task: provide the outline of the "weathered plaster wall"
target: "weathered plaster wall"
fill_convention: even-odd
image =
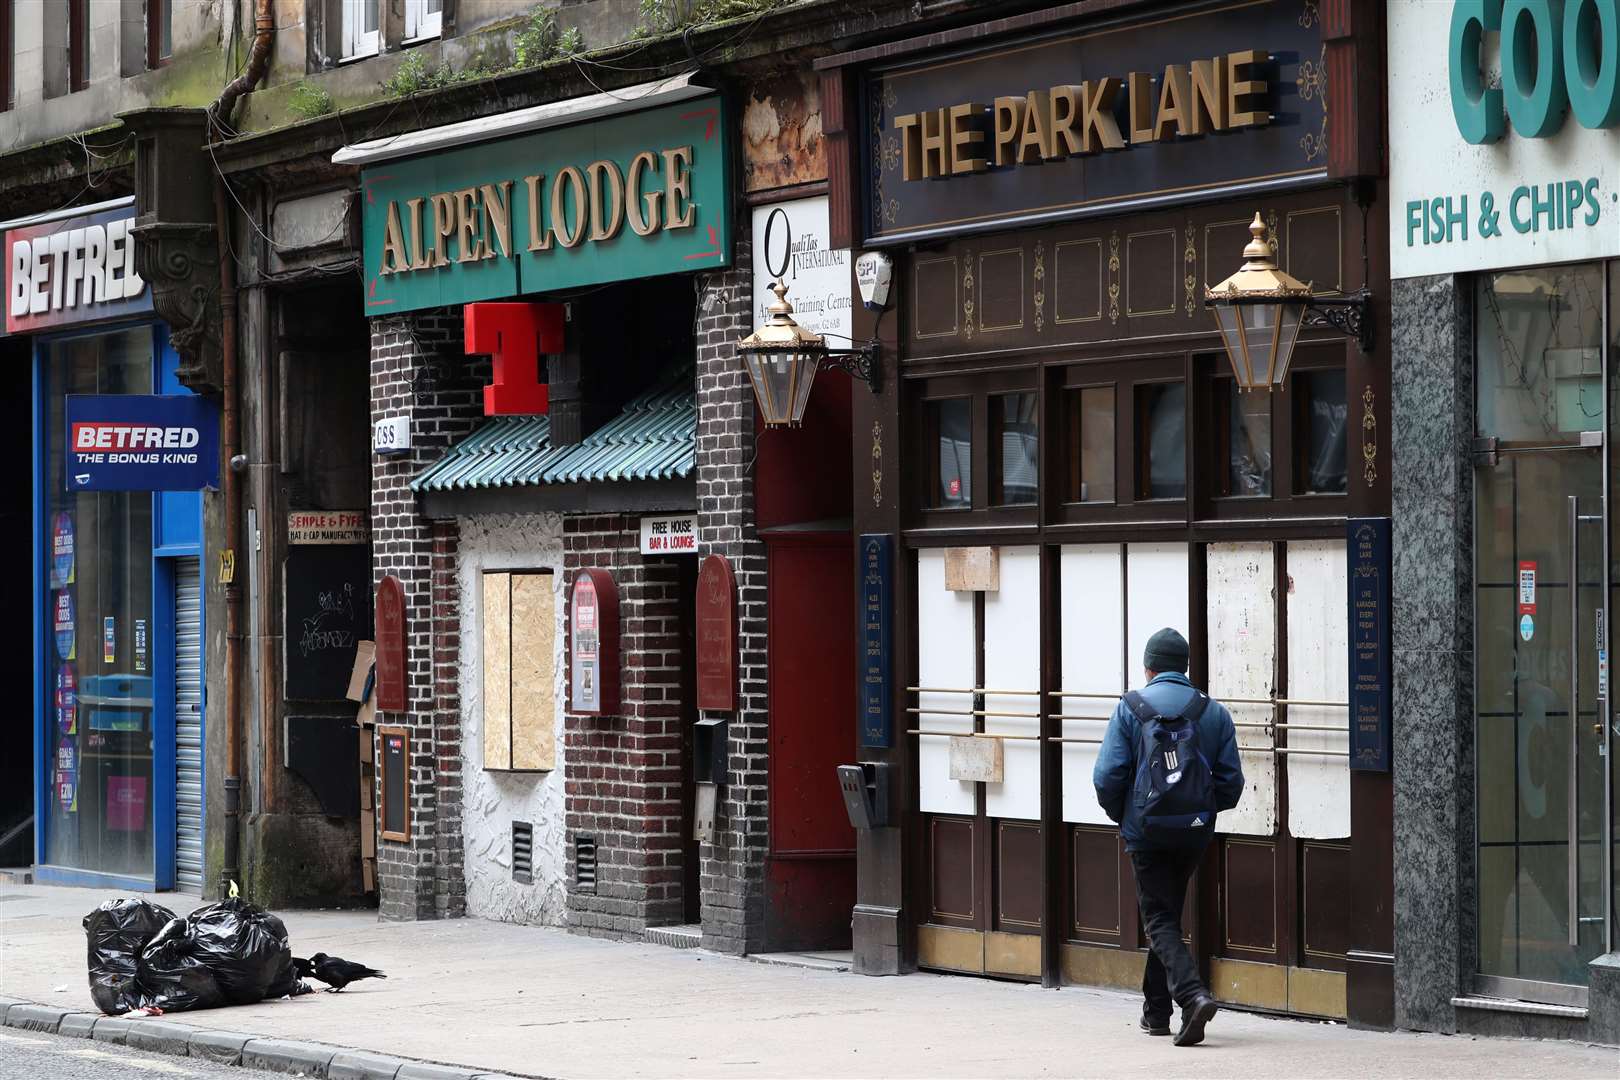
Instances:
[[[460,518],[460,544],[457,570],[461,607],[460,658],[458,676],[463,724],[463,819],[467,914],[513,922],[561,925],[565,922],[566,872],[564,788],[565,774],[563,722],[565,585],[562,527],[560,514]],[[482,614],[481,573],[501,569],[552,569],[557,615],[554,657],[558,768],[548,773],[509,773],[483,769]],[[533,825],[533,884],[512,880],[511,822],[526,821]]]

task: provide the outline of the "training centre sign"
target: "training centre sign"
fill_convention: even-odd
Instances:
[[[134,241],[130,234],[134,211],[131,205],[91,214],[74,216],[13,228],[5,233],[5,330],[7,334],[25,333],[71,325],[136,316],[152,311],[151,291],[135,269]]]
[[[65,410],[68,491],[190,491],[217,486],[219,461],[218,410],[205,399],[194,395],[67,395]]]

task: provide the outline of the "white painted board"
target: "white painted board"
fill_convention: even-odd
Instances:
[[[986,812],[991,818],[1040,819],[1040,712],[1041,604],[1039,548],[1033,546],[1000,548],[1000,590],[984,593],[985,688],[1033,692],[1028,694],[986,694],[985,712],[1023,713],[1028,716],[1010,717],[985,716],[984,731],[1037,738],[1003,740],[1004,781],[985,784]]]
[[[1336,702],[1348,700],[1348,673],[1346,548],[1343,540],[1288,542],[1287,567],[1290,583],[1287,614],[1288,698]],[[1288,790],[1288,828],[1292,836],[1304,839],[1336,839],[1350,836],[1350,799],[1347,757],[1292,753],[1285,755]],[[1348,708],[1290,705],[1287,710],[1287,723],[1339,728],[1332,732],[1303,731],[1291,725],[1286,744],[1292,749],[1344,751],[1348,746]]]
[[[1148,639],[1161,628],[1172,627],[1190,639],[1188,549],[1187,544],[1129,544],[1127,548],[1127,647],[1125,659],[1126,688],[1139,688],[1144,683],[1142,659]]]
[[[919,686],[956,689],[973,689],[976,666],[973,593],[952,593],[944,587],[944,549],[926,549],[918,552],[917,602],[919,635]],[[925,812],[973,815],[976,809],[976,784],[950,779],[949,738],[943,736],[917,736],[920,809]],[[931,709],[962,710],[972,709],[972,695],[924,693],[917,695],[920,712],[915,718],[917,729],[953,733],[973,731],[973,717],[927,711]]]
[[[1209,692],[1228,706],[1236,724],[1268,722],[1274,713],[1271,706],[1234,704],[1228,698],[1267,699],[1274,697],[1277,639],[1273,548],[1271,542],[1208,544],[1206,561]],[[1246,785],[1238,806],[1218,816],[1217,830],[1224,833],[1269,836],[1276,834],[1278,790],[1277,770],[1271,735],[1267,729],[1238,727],[1236,733]]]
[[[1125,674],[1124,566],[1120,544],[1063,546],[1060,554],[1061,690],[1082,693],[1122,694]],[[1097,802],[1091,776],[1099,752],[1096,744],[1063,743],[1061,752],[1063,821],[1107,825],[1111,823]],[[1089,718],[1060,722],[1064,738],[1102,738],[1118,698],[1065,697],[1058,699],[1062,714]]]

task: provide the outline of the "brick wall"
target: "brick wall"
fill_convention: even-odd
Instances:
[[[750,246],[745,239],[738,242],[734,268],[705,278],[697,324],[698,435],[697,442],[699,554],[723,554],[732,564],[737,586],[738,708],[734,714],[707,714],[729,719],[729,770],[717,809],[715,840],[702,846],[703,946],[736,954],[761,949],[764,929],[764,863],[767,845],[766,555],[755,529],[753,473],[755,408],[751,385],[735,354],[735,342],[752,330]]]
[[[413,450],[401,456],[373,458],[371,503],[374,582],[392,573],[403,585],[407,624],[407,709],[402,713],[377,713],[377,724],[406,727],[412,740],[409,766],[411,839],[407,842],[379,840],[377,865],[381,915],[386,918],[417,919],[459,915],[464,907],[461,842],[460,716],[454,682],[459,642],[459,614],[455,586],[456,529],[452,523],[435,524],[420,516],[409,481],[456,439],[470,431],[482,418],[481,387],[488,377],[488,360],[473,364],[462,357],[460,311],[447,309],[375,319],[371,323],[371,418],[411,415]]]
[[[621,634],[621,703],[617,716],[565,715],[568,923],[571,929],[593,936],[639,938],[644,927],[682,923],[681,746],[679,568],[671,560],[644,560],[639,551],[639,517],[623,515],[569,515],[564,518],[565,564],[571,601],[573,573],[583,567],[610,569],[617,585]],[[577,888],[576,839],[583,835],[595,839],[597,866],[594,890]]]

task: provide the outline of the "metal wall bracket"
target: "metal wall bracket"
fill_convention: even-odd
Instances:
[[[857,379],[865,382],[873,394],[880,393],[882,388],[881,344],[874,341],[853,349],[828,349],[820,357],[821,366],[842,371]]]
[[[1363,288],[1353,293],[1337,297],[1319,297],[1311,299],[1307,305],[1301,321],[1301,329],[1314,328],[1331,328],[1356,339],[1360,350],[1363,354],[1372,352],[1374,345],[1374,320],[1370,305],[1371,293]]]

